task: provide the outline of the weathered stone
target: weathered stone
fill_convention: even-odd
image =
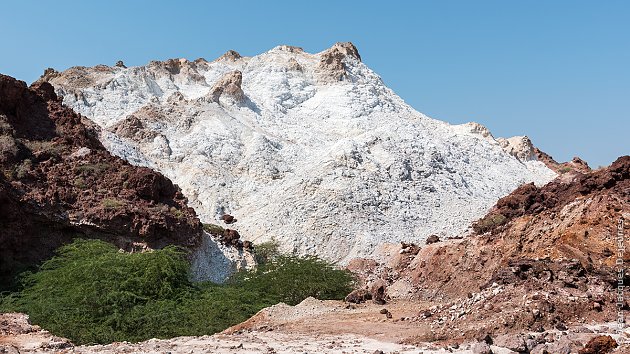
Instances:
[[[345,299],[346,302],[359,304],[371,299],[371,295],[370,292],[365,289],[356,289],[346,296]]]
[[[435,235],[430,235],[425,241],[427,245],[435,243],[440,242],[440,240],[439,236]]]
[[[605,354],[610,352],[618,346],[617,342],[609,335],[602,335],[592,338],[579,352],[579,354]]]
[[[525,339],[522,335],[518,334],[512,335],[503,335],[497,336],[494,340],[493,344],[497,346],[507,348],[513,351],[518,352],[526,352],[528,348]]]
[[[386,295],[387,287],[386,283],[382,280],[380,279],[376,281],[375,281],[370,288],[370,292],[371,296],[373,302],[377,304],[385,304],[386,302]]]
[[[477,342],[479,343],[475,343],[472,347],[472,350],[473,354],[491,354],[493,353],[491,349],[489,344],[485,342]]]
[[[210,91],[209,96],[211,100],[215,102],[219,102],[220,97],[223,95],[227,95],[229,96],[238,102],[242,102],[245,98],[245,95],[241,87],[242,81],[242,73],[238,70],[236,71],[228,72],[216,82]]]

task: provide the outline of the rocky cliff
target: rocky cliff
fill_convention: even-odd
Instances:
[[[76,237],[100,238],[112,242],[127,251],[136,251],[148,248],[159,248],[172,244],[192,249],[201,243],[202,235],[201,223],[178,187],[161,174],[145,167],[137,167],[109,153],[98,140],[98,127],[62,104],[49,83],[41,83],[28,87],[25,83],[0,74],[0,200],[0,273],[3,285],[8,284],[8,279],[17,271],[50,257],[54,249]]]

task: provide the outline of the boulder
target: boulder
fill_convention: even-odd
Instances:
[[[609,335],[601,335],[593,338],[585,345],[583,349],[579,350],[578,354],[604,354],[610,352],[618,346],[617,342]]]
[[[436,235],[430,235],[425,241],[427,245],[435,243],[440,242],[440,238]]]
[[[231,224],[237,222],[237,218],[236,220],[232,215],[227,214],[223,214],[221,218],[224,222],[226,224]]]
[[[230,229],[225,229],[221,238],[221,240],[224,244],[234,246],[238,246],[239,244],[240,235],[236,230]]]
[[[386,302],[386,295],[387,287],[386,282],[380,279],[376,281],[375,281],[370,288],[370,293],[372,301],[377,304],[385,304]]]
[[[358,289],[353,291],[345,297],[344,301],[351,303],[355,303],[357,304],[366,302],[366,301],[371,299],[372,297],[369,291],[365,289]]]
[[[522,353],[528,351],[528,349],[525,338],[519,334],[514,335],[501,335],[495,338],[493,344],[497,346],[506,348],[516,352]]]
[[[472,346],[472,350],[473,354],[491,354],[493,353],[491,349],[489,344],[485,342],[478,342]]]

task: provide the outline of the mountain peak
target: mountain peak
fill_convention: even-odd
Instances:
[[[245,57],[232,53],[212,62],[172,62],[126,69],[72,68],[49,80],[65,103],[93,120],[103,128],[101,140],[112,152],[135,164],[154,167],[175,181],[182,189],[204,222],[212,222],[225,213],[239,217],[239,231],[258,242],[274,237],[289,251],[314,254],[340,261],[374,253],[375,245],[390,242],[420,242],[430,235],[451,236],[465,231],[470,222],[482,216],[496,200],[525,182],[545,183],[557,175],[537,160],[521,161],[504,151],[488,130],[479,125],[453,126],[430,118],[414,110],[384,84],[380,77],[363,63],[355,46],[346,41],[316,54],[307,54],[297,47],[280,46],[257,56]]]
[[[330,48],[320,53],[319,54],[320,60],[317,69],[319,72],[320,79],[325,82],[330,81],[334,82],[337,81],[341,81],[347,79],[349,75],[346,62],[346,57],[350,57],[360,62],[361,59],[357,49],[351,42],[338,42]]]
[[[233,50],[228,50],[228,51],[218,58],[217,57],[216,61],[230,61],[234,62],[242,58],[242,56],[237,51]]]
[[[288,45],[280,45],[275,47],[270,51],[280,51],[292,53],[304,53],[304,49],[301,47],[294,46]]]
[[[358,50],[355,45],[351,42],[336,42],[332,47],[325,51],[326,52],[339,52],[347,56],[350,56],[360,61],[361,61],[361,57],[359,54]]]

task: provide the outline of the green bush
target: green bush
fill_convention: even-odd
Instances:
[[[71,338],[79,343],[101,343],[127,339],[140,339],[128,325],[129,321],[133,321],[132,315],[142,307],[158,301],[175,301],[192,290],[188,278],[188,266],[184,252],[171,246],[156,252],[133,254],[119,253],[117,248],[105,242],[79,240],[60,249],[57,255],[43,264],[40,271],[26,276],[23,280],[25,287],[20,293],[4,299],[1,310],[5,312],[8,308],[29,313],[33,322],[43,325],[53,333]]]
[[[572,168],[567,166],[560,168],[558,172],[561,174],[564,174],[568,172],[572,171]]]
[[[337,269],[332,264],[313,256],[300,257],[289,255],[279,255],[268,263],[261,265],[254,270],[239,272],[231,282],[235,285],[264,295],[272,299],[294,305],[310,296],[320,299],[343,299],[352,289],[354,279],[349,272]]]
[[[23,144],[33,153],[47,152],[51,155],[57,156],[61,156],[64,150],[63,144],[56,143],[52,141],[28,140],[22,140]]]
[[[84,179],[80,177],[79,177],[75,179],[73,185],[74,183],[74,186],[81,189],[85,189],[88,187]]]
[[[29,159],[24,159],[21,164],[16,167],[16,176],[18,179],[22,179],[26,177],[28,174],[33,168],[33,164],[31,160]]]
[[[113,245],[97,240],[78,240],[59,249],[56,255],[41,266],[39,271],[22,277],[22,291],[0,297],[0,312],[18,311],[28,313],[32,321],[57,335],[69,338],[77,344],[96,343],[109,343],[115,341],[138,341],[153,338],[167,338],[186,335],[203,335],[215,333],[247,319],[261,309],[281,301],[294,305],[310,295],[323,299],[342,299],[350,290],[352,279],[349,273],[336,269],[331,265],[314,257],[279,256],[269,263],[256,270],[237,274],[234,279],[224,285],[205,283],[192,284],[189,280],[189,265],[185,252],[175,247],[149,252],[132,254],[119,252]]]
[[[211,234],[220,235],[222,235],[225,230],[224,228],[219,225],[208,223],[204,223],[202,226],[205,231]]]
[[[95,173],[99,174],[109,169],[112,166],[108,163],[97,163],[95,164],[83,164],[76,167],[75,168],[75,172],[78,173],[86,172],[87,173]]]
[[[488,214],[488,215],[474,223],[473,222],[473,227],[474,231],[478,234],[482,234],[491,231],[497,227],[502,225],[510,221],[502,214]]]
[[[171,207],[169,210],[172,215],[179,219],[183,217],[184,215],[183,211],[174,207]]]
[[[107,199],[103,199],[101,203],[104,208],[107,209],[119,209],[121,208],[126,204],[122,201],[114,199],[110,199],[106,198]]]
[[[279,248],[279,242],[273,239],[270,241],[264,242],[256,245],[254,249],[255,260],[257,264],[262,265],[266,264],[281,255]]]

